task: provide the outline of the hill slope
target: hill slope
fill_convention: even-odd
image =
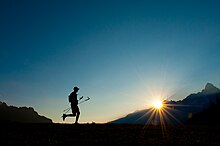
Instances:
[[[25,107],[21,107],[9,106],[5,103],[4,102],[0,102],[0,122],[3,123],[17,122],[20,123],[52,123],[52,120],[43,116],[38,115],[38,114],[33,108],[29,107],[30,108]]]

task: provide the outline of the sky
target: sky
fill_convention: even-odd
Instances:
[[[207,82],[211,83],[220,88],[219,69],[220,59],[220,1],[216,0],[185,0],[181,1],[155,0],[59,0],[1,0],[0,5],[0,101],[5,101],[8,105],[33,107],[38,113],[52,119],[55,123],[64,123],[61,118],[64,109],[69,108],[68,95],[72,92],[74,85],[80,88],[78,96],[91,97],[89,101],[79,105],[81,113],[79,122],[84,123],[96,122],[101,123],[110,121],[119,118],[137,110],[148,108],[155,98],[174,100],[181,100],[190,94],[201,91]],[[65,122],[75,122],[74,118],[68,118]]]

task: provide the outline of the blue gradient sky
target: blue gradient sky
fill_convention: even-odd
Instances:
[[[8,0],[0,2],[0,101],[6,101],[9,105],[24,106],[32,106],[40,114],[49,117],[55,122],[62,122],[61,116],[63,110],[69,106],[67,97],[75,85],[80,87],[79,95],[90,96],[92,100],[80,106],[81,112],[80,122],[106,122],[122,116],[128,113],[148,107],[154,98],[169,98],[175,100],[179,100],[191,93],[200,91],[208,81],[220,88],[220,65],[220,1],[211,0],[207,1],[197,0],[172,1],[156,0],[149,1],[127,0],[93,0],[89,1],[81,0],[74,1],[42,0]],[[68,119],[67,122],[72,122],[76,119]]]

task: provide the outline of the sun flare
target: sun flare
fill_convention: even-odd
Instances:
[[[163,104],[161,100],[155,100],[153,103],[153,107],[157,109],[161,109],[163,106]]]

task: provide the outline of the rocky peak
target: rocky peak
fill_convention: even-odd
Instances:
[[[219,89],[212,84],[211,83],[207,83],[204,90],[202,90],[202,93],[209,94],[213,94],[220,93],[220,89]]]

